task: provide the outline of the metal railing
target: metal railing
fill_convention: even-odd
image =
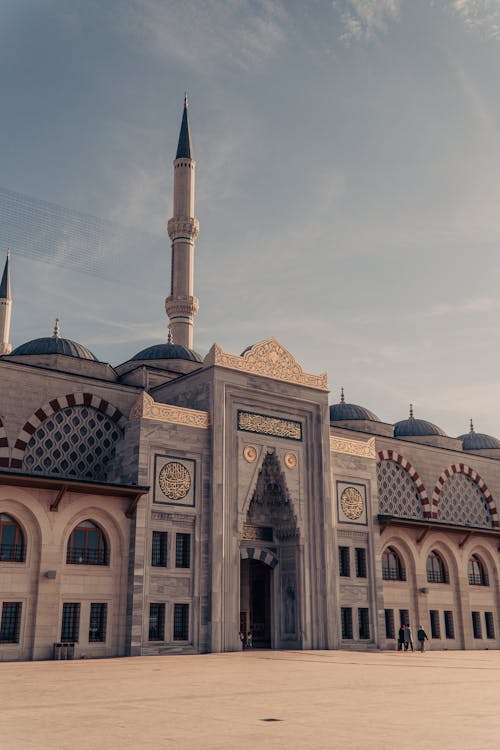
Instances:
[[[24,549],[23,545],[19,544],[0,544],[0,561],[7,561],[24,562],[25,557],[24,554]]]
[[[68,549],[66,562],[70,564],[99,565],[109,565],[109,557],[105,549],[97,549],[73,547]]]

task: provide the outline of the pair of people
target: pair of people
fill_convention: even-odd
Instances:
[[[242,631],[240,631],[239,634],[240,641],[242,645],[242,649],[246,649],[245,648],[249,649],[253,648],[253,636],[251,631],[250,631],[246,634]]]

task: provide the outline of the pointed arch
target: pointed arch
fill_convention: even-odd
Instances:
[[[10,462],[10,467],[16,469],[22,469],[24,452],[32,436],[47,418],[68,407],[83,406],[91,407],[103,413],[123,430],[127,420],[122,412],[105,399],[90,393],[72,393],[51,400],[35,411],[22,428],[14,445]]]
[[[389,449],[383,451],[379,451],[378,454],[379,461],[393,461],[400,465],[408,474],[415,485],[415,488],[422,504],[424,518],[435,518],[436,516],[432,514],[431,507],[427,492],[423,483],[418,473],[410,462],[405,457],[393,450]]]
[[[240,559],[253,559],[264,563],[273,569],[277,566],[279,561],[276,554],[267,548],[263,547],[244,547],[240,549]]]
[[[482,493],[490,511],[493,527],[499,527],[499,520],[498,513],[495,502],[489,489],[484,481],[478,473],[470,467],[462,463],[451,465],[441,473],[437,481],[432,497],[432,506],[435,513],[432,517],[438,518],[439,497],[447,480],[456,474],[463,474],[476,484],[479,489]]]
[[[253,517],[259,517],[261,521],[267,518],[267,522],[274,527],[276,532],[281,538],[297,536],[299,532],[298,527],[297,516],[294,510],[292,501],[277,453],[274,449],[268,449],[265,455],[258,473],[254,489],[248,498],[248,503],[245,509],[246,522],[253,523]]]
[[[7,433],[3,424],[1,417],[0,418],[0,467],[9,467],[9,447],[8,442]]]

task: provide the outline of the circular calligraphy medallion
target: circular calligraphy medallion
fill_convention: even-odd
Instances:
[[[352,520],[357,520],[362,515],[364,508],[364,502],[361,494],[355,487],[348,487],[342,491],[340,502],[342,510],[346,517]]]
[[[243,455],[246,461],[252,463],[256,461],[257,459],[258,453],[256,447],[252,445],[248,445],[244,447]]]
[[[284,460],[286,467],[290,469],[294,469],[297,465],[297,457],[295,453],[290,452],[285,454]]]
[[[185,466],[178,462],[172,461],[165,464],[160,471],[158,480],[160,488],[164,495],[169,499],[175,501],[186,497],[191,487],[191,478],[189,473]]]

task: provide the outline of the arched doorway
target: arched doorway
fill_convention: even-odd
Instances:
[[[254,648],[300,648],[300,621],[298,590],[299,573],[298,528],[283,474],[275,451],[269,451],[264,459],[243,527],[240,542],[240,630],[245,633],[252,632]]]

